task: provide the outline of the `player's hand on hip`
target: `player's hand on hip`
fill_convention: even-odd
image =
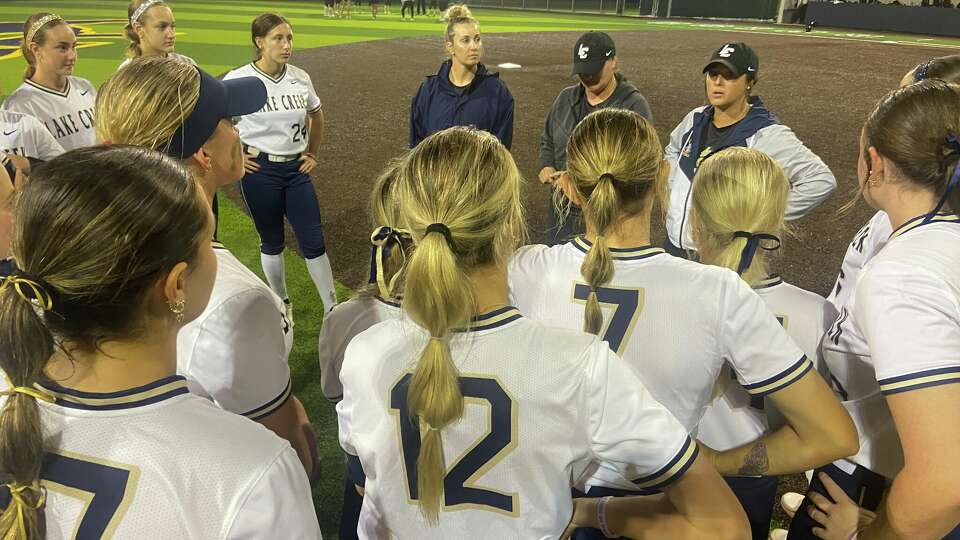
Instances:
[[[876,516],[873,512],[861,508],[827,475],[820,472],[818,476],[831,498],[836,502],[831,502],[828,498],[818,493],[812,491],[807,495],[812,504],[807,507],[807,512],[813,520],[820,524],[820,527],[815,527],[811,530],[816,537],[828,540],[848,540],[853,537],[855,532],[872,522]]]
[[[547,166],[542,168],[538,174],[538,178],[541,183],[546,184],[552,184],[555,176],[556,170],[555,168]]]
[[[300,158],[301,164],[299,168],[299,172],[304,173],[309,173],[316,167],[318,163],[317,159],[311,154],[307,153],[303,153]]]
[[[244,168],[247,173],[255,173],[260,171],[260,166],[253,157],[246,153],[243,155],[244,163]]]

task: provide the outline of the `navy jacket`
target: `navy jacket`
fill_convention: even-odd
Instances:
[[[473,126],[492,133],[509,149],[512,143],[514,106],[514,100],[505,83],[499,78],[499,74],[488,72],[483,64],[479,64],[475,77],[464,93],[460,95],[449,79],[451,61],[447,60],[441,65],[437,74],[428,76],[421,84],[412,102],[410,116],[409,144],[411,148],[432,133],[454,126]]]

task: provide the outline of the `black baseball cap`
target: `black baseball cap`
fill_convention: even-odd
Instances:
[[[737,77],[747,73],[749,78],[755,78],[759,67],[759,60],[755,52],[747,44],[740,42],[734,42],[725,44],[715,51],[708,62],[703,69],[703,73],[706,73],[712,64],[720,64],[726,67]]]
[[[173,158],[184,159],[196,153],[215,131],[220,120],[253,113],[259,111],[266,104],[267,92],[264,83],[256,77],[244,77],[222,81],[197,68],[200,75],[200,91],[198,101],[192,112],[171,138],[164,152]]]
[[[594,74],[600,71],[607,60],[614,57],[616,53],[614,42],[608,34],[602,32],[592,31],[584,34],[579,38],[574,47],[573,75]]]

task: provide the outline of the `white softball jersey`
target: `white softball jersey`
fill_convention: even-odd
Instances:
[[[95,104],[98,90],[88,81],[79,77],[69,76],[65,88],[62,92],[41,85],[30,80],[26,80],[3,102],[4,109],[33,116],[41,122],[65,151],[71,150],[96,144],[95,129]]]
[[[293,341],[292,329],[285,318],[283,302],[274,292],[219,243],[213,243],[218,262],[217,273],[211,297],[205,310],[199,317],[182,328],[178,336],[178,372],[186,377],[192,393],[211,400],[221,408],[257,420],[269,415],[286,403],[292,393],[288,357]]]
[[[465,399],[464,417],[442,429],[443,450],[448,470],[438,527],[427,525],[415,503],[418,495],[416,465],[421,438],[419,422],[409,411],[407,391],[414,367],[429,338],[426,332],[407,318],[384,321],[354,338],[348,345],[341,374],[345,394],[337,406],[340,440],[351,464],[351,479],[366,486],[358,530],[360,538],[444,539],[461,538],[499,538],[550,539],[558,537],[569,521],[573,507],[568,490],[598,460],[609,462],[638,488],[657,489],[679,478],[697,458],[696,445],[675,418],[648,393],[636,375],[596,337],[576,331],[549,328],[524,317],[514,308],[506,307],[475,318],[469,331],[456,332],[449,342]]]
[[[838,318],[823,337],[821,348],[824,360],[833,376],[834,387],[857,426],[860,439],[860,451],[851,461],[892,479],[903,466],[902,448],[884,396],[941,385],[960,382],[960,236],[960,216],[941,214],[928,223],[922,223],[922,217],[911,220],[895,231],[881,251],[865,265]]]
[[[47,539],[53,540],[81,538],[178,538],[182,539],[321,538],[308,482],[298,457],[288,443],[256,423],[217,408],[208,401],[190,394],[184,377],[172,376],[136,388],[108,393],[80,392],[48,382],[39,387],[56,398],[54,403],[38,401],[48,450],[40,475],[46,494],[44,513]],[[9,503],[9,491],[0,487],[0,507]]]
[[[858,277],[865,264],[875,256],[886,243],[892,232],[892,228],[888,215],[882,210],[876,213],[857,233],[845,252],[840,272],[833,288],[827,298],[834,309],[834,315],[838,314],[840,309],[844,306],[851,293],[856,286]]]
[[[228,73],[223,79],[227,80],[242,77],[256,77],[262,80],[267,89],[268,98],[265,106],[258,112],[243,116],[237,126],[243,143],[256,148],[262,152],[279,155],[292,155],[305,151],[308,141],[308,114],[321,110],[321,102],[314,88],[311,78],[304,70],[288,64],[277,78],[267,75],[251,62]]]
[[[197,66],[197,62],[190,57],[173,52],[167,54],[167,58],[170,58],[178,62],[191,65],[193,66]],[[118,70],[124,67],[129,64],[133,60],[130,58],[126,58],[120,64],[117,69]]]
[[[30,115],[8,110],[0,109],[0,153],[4,153],[31,158],[47,162],[61,154],[65,151],[39,120]]]
[[[324,395],[328,400],[337,401],[342,398],[343,391],[340,376],[345,351],[350,341],[356,336],[379,322],[398,318],[402,315],[399,302],[376,296],[355,296],[348,301],[338,304],[325,316],[320,332],[318,346],[320,368],[321,388]]]
[[[770,429],[776,429],[786,421],[768,400],[753,399],[740,385],[728,384],[724,393],[708,407],[699,425],[698,439],[711,448],[722,451],[738,447],[758,439]],[[832,321],[824,320],[828,311],[824,297],[784,282],[778,275],[773,275],[754,286],[754,290],[781,324],[793,341],[798,344],[809,359],[817,359],[820,341],[826,328]]]

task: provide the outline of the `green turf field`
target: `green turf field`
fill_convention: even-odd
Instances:
[[[367,5],[357,10],[351,21],[323,18],[321,2],[218,0],[194,1],[172,0],[178,27],[177,51],[192,57],[206,70],[217,75],[251,60],[249,28],[253,18],[267,8],[289,17],[296,31],[296,46],[300,49],[378,39],[433,35],[439,37],[443,27],[427,16],[412,22],[399,20],[399,2],[395,2],[393,14],[371,21]],[[333,406],[324,399],[320,391],[317,358],[320,303],[301,258],[287,250],[287,282],[290,295],[295,301],[295,344],[290,360],[295,392],[310,413],[318,435],[325,478],[314,494],[325,539],[336,538],[342,486],[342,458],[336,439],[336,420]],[[114,71],[123,58],[126,42],[121,33],[128,2],[120,0],[101,0],[95,4],[76,0],[42,1],[4,0],[0,23],[0,97],[19,85],[24,63],[18,49],[23,19],[39,9],[54,11],[76,24],[82,48],[75,73],[99,85]],[[803,35],[815,39],[863,40],[905,44],[960,46],[960,40],[858,32],[819,30],[812,34],[802,34],[802,28],[765,25],[675,21],[572,14],[481,9],[476,11],[485,33],[512,32],[611,30],[664,30],[705,29]],[[220,239],[250,268],[259,274],[258,238],[250,220],[225,197],[221,197]],[[348,297],[349,291],[341,288],[341,298]]]

